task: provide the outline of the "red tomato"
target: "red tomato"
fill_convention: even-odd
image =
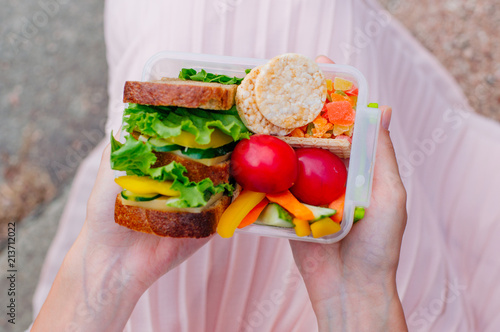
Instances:
[[[340,196],[344,191],[347,178],[347,170],[342,160],[332,153],[327,150],[316,148],[302,148],[296,149],[296,153],[298,160],[298,174],[295,183],[290,190],[298,200],[304,203],[317,206],[329,204]]]
[[[297,174],[297,159],[294,151],[288,144],[277,138],[267,135],[253,135],[248,139],[244,139],[237,144],[231,156],[231,172],[235,179],[243,188],[254,191],[268,193],[275,193],[287,190],[292,186],[295,181]]]

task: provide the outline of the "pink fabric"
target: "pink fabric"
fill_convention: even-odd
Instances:
[[[285,0],[263,1],[218,0],[152,1],[112,0],[106,3],[105,28],[109,69],[109,129],[118,129],[121,119],[124,80],[140,80],[143,65],[156,51],[169,50],[264,58],[287,52],[297,52],[313,57],[323,53],[338,62],[354,65],[364,73],[369,83],[371,100],[394,107],[391,131],[408,197],[409,220],[404,239],[397,279],[397,284],[411,331],[500,331],[500,288],[496,286],[500,276],[499,250],[500,222],[500,177],[496,171],[500,162],[500,126],[471,113],[466,101],[456,84],[434,59],[392,18],[372,1]],[[229,240],[216,238],[183,264],[160,279],[143,295],[126,327],[127,331],[317,331],[314,315],[303,284],[294,263],[287,241],[250,235],[237,235]],[[35,314],[39,311],[62,260],[83,223],[85,206],[98,165],[102,143],[80,167],[57,235],[49,252],[34,300]]]

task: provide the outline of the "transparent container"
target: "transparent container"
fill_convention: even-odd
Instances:
[[[368,207],[370,203],[376,147],[380,118],[380,109],[368,107],[368,88],[366,80],[359,70],[351,66],[334,64],[319,64],[326,78],[342,77],[355,83],[359,91],[356,109],[356,115],[350,159],[346,163],[348,167],[348,175],[346,189],[345,203],[340,231],[334,234],[320,238],[306,237],[298,237],[293,229],[282,228],[262,225],[251,225],[236,231],[244,233],[251,233],[263,236],[275,237],[326,244],[340,241],[348,234],[352,227],[355,207]],[[169,52],[161,52],[150,58],[145,65],[142,76],[143,81],[159,80],[163,77],[177,77],[182,68],[205,69],[208,73],[223,74],[230,76],[245,77],[245,70],[267,63],[267,59],[244,58],[191,53]]]

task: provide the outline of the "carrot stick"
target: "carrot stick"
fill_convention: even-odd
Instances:
[[[305,220],[313,220],[314,216],[311,210],[297,200],[289,190],[283,192],[275,194],[266,194],[266,196],[270,201],[278,204],[287,210],[297,218]]]
[[[330,202],[329,208],[334,210],[335,208],[336,212],[333,216],[329,217],[334,221],[338,223],[342,221],[344,205],[345,201],[345,191],[341,196],[331,203]]]
[[[269,199],[265,198],[259,203],[246,215],[238,226],[240,229],[245,227],[255,222],[258,218],[260,214],[267,205],[269,204]]]

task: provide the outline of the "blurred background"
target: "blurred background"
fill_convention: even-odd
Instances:
[[[104,136],[107,101],[107,69],[103,30],[103,1],[74,2],[50,0],[30,0],[24,1],[0,0],[0,69],[0,267],[0,278],[1,299],[7,299],[7,282],[5,277],[7,260],[6,243],[7,223],[16,221],[16,264],[18,269],[16,298],[17,304],[16,326],[7,323],[5,318],[0,321],[0,330],[21,331],[29,326],[31,319],[31,299],[46,252],[54,235],[74,175],[81,161]],[[457,80],[475,111],[500,122],[500,3],[496,0],[381,0],[382,4],[431,52],[435,55]]]

